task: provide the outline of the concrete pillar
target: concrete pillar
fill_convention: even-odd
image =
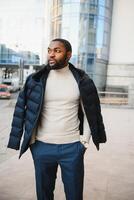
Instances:
[[[109,62],[107,76],[107,88],[110,87],[110,88],[114,87],[118,88],[123,87],[121,88],[128,87],[129,89],[129,85],[133,82],[131,76],[133,76],[134,68],[134,28],[133,24],[134,18],[134,10],[133,12],[134,4],[134,0],[114,0],[113,9],[112,25],[111,34],[110,53],[109,58]],[[130,77],[129,81],[128,82],[128,77]]]

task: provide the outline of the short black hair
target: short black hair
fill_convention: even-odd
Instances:
[[[56,38],[51,41],[53,42],[54,41],[58,41],[62,43],[66,49],[67,53],[68,51],[72,52],[72,47],[69,41],[66,40],[61,38]]]

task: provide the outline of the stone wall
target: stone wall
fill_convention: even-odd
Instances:
[[[115,65],[110,64],[112,65],[108,65],[107,78],[106,86],[106,90],[116,91],[123,92],[128,92],[128,103],[129,105],[134,106],[134,65]]]
[[[134,65],[125,65],[127,64],[122,65],[110,64],[109,66],[108,64],[107,77],[106,88],[110,87],[117,88],[122,88],[126,90],[127,89],[128,89],[131,84],[134,83]]]

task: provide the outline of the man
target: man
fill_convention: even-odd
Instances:
[[[37,196],[38,200],[54,200],[54,192],[57,169],[58,165],[61,167],[62,179],[67,200],[83,200],[83,184],[84,172],[83,159],[85,151],[91,135],[94,143],[99,151],[99,143],[103,143],[106,142],[106,136],[103,122],[100,108],[100,104],[96,88],[93,82],[84,71],[76,68],[69,62],[72,54],[72,48],[70,43],[66,40],[57,38],[51,41],[48,50],[48,64],[43,69],[36,73],[29,76],[26,81],[24,88],[20,93],[16,105],[12,125],[8,147],[18,150],[23,132],[23,126],[24,128],[24,137],[21,148],[20,156],[30,147],[34,162],[35,170]]]

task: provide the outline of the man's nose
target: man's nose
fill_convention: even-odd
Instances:
[[[54,51],[52,51],[49,53],[49,57],[54,57],[55,55]]]

